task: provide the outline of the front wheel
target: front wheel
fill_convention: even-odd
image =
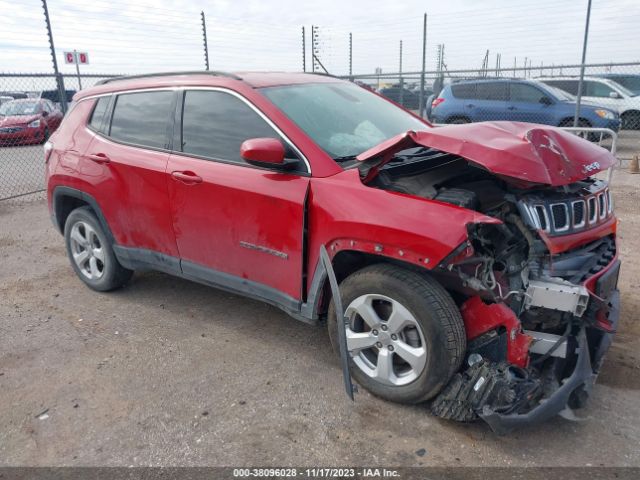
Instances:
[[[353,378],[361,385],[372,393],[387,400],[403,403],[416,403],[427,400],[437,394],[460,367],[466,348],[466,340],[463,322],[459,310],[447,292],[433,279],[415,272],[387,264],[380,264],[367,267],[351,275],[341,283],[340,290],[348,321],[347,336],[347,346],[350,353],[350,367]],[[338,350],[338,326],[332,302],[330,306],[328,322],[329,335],[334,349]]]
[[[632,111],[630,112],[626,112],[621,115],[621,129],[626,130],[640,130],[640,112],[636,111]]]

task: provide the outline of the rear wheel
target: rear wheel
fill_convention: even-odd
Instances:
[[[597,142],[600,138],[600,134],[593,132],[576,132],[576,135],[592,142]],[[592,126],[588,120],[584,119],[579,119],[577,126],[583,128],[591,128]],[[573,119],[565,119],[560,123],[559,127],[573,127],[574,122]]]
[[[459,310],[449,295],[435,280],[412,271],[385,264],[378,264],[363,269],[353,274],[342,282],[340,289],[348,323],[347,334],[347,344],[350,354],[351,373],[357,382],[372,393],[388,400],[405,403],[417,403],[435,396],[459,368],[466,348],[466,340],[463,323]],[[338,327],[332,301],[328,323],[329,333],[334,349],[338,350]]]
[[[64,235],[68,256],[74,270],[80,279],[89,287],[98,291],[109,291],[123,286],[131,277],[134,272],[121,266],[115,256],[111,243],[97,219],[89,207],[82,207],[72,211],[65,223]]]
[[[636,111],[629,111],[631,112],[626,112],[621,115],[621,128],[627,130],[640,130],[640,112]]]
[[[469,119],[465,117],[457,117],[450,119],[445,123],[452,124],[462,124],[471,123]]]

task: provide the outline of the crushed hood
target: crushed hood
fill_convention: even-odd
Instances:
[[[530,183],[558,186],[565,185],[585,178],[614,165],[616,158],[607,150],[573,134],[554,127],[520,122],[484,122],[470,124],[445,126],[417,132],[409,131],[391,138],[357,156],[357,160],[370,164],[365,177],[365,182],[374,177],[382,166],[391,160],[396,153],[406,149],[421,146],[457,155],[498,175]]]

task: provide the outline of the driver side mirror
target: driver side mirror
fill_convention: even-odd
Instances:
[[[539,102],[544,105],[552,105],[553,103],[553,101],[548,97],[545,96],[540,98]]]
[[[249,163],[254,165],[268,168],[283,169],[287,169],[296,164],[298,160],[291,160],[285,159],[285,148],[280,140],[273,138],[252,138],[244,141],[241,145],[240,150],[240,154],[243,159]]]
[[[613,92],[610,92],[609,97],[612,98],[617,99],[621,98],[621,97],[619,93],[615,91],[611,91]]]
[[[50,114],[45,110],[42,111],[42,116],[45,117],[46,117]]]

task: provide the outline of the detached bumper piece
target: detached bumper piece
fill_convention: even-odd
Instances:
[[[558,414],[568,407],[569,400],[573,392],[579,389],[588,394],[593,386],[596,376],[592,367],[586,335],[583,327],[577,335],[578,347],[578,354],[575,368],[572,374],[565,380],[563,384],[548,397],[541,400],[538,405],[526,413],[501,414],[489,405],[484,405],[478,413],[479,417],[488,423],[494,432],[501,434],[506,434],[516,429],[546,421]]]
[[[575,336],[569,339],[575,346],[575,364],[572,374],[559,382],[546,369],[542,372],[532,368],[520,368],[505,362],[494,363],[484,359],[476,361],[464,371],[455,375],[431,405],[431,410],[434,415],[447,419],[465,422],[481,419],[488,423],[494,432],[500,435],[506,434],[514,430],[544,422],[558,414],[568,413],[567,418],[573,418],[569,406],[584,403],[594,384],[601,361],[612,340],[614,333],[606,333],[600,336],[598,344],[590,346],[584,326]],[[613,306],[611,313],[617,326],[618,299],[617,290],[611,299]],[[595,353],[593,364],[590,351]]]

